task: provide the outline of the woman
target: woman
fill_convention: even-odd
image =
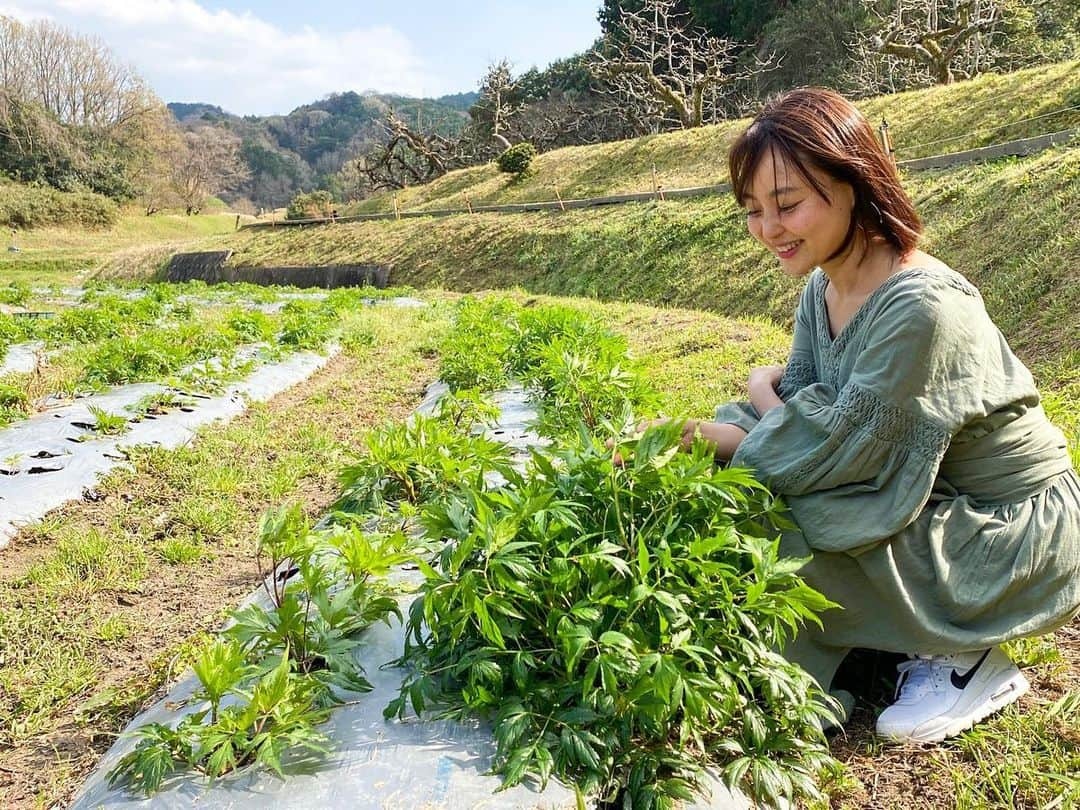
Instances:
[[[901,666],[896,702],[878,717],[877,733],[895,740],[926,742],[953,736],[1026,692],[1027,681],[998,645],[1006,640],[1048,632],[1068,622],[1080,609],[1080,482],[1070,463],[1063,435],[1046,420],[1033,380],[988,317],[978,291],[960,275],[916,247],[922,224],[866,120],[847,100],[827,90],[800,88],[770,103],[733,145],[729,158],[732,182],[752,235],[776,256],[785,274],[809,278],[797,309],[792,352],[785,367],[756,368],[749,377],[749,403],[721,405],[713,422],[687,423],[684,441],[701,435],[732,465],[746,466],[785,498],[802,533],[783,537],[784,554],[812,558],[801,572],[809,584],[843,607],[823,614],[824,629],[806,628],[785,652],[828,689],[841,659],[855,646],[910,654]]]

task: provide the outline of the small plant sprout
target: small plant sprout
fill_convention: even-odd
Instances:
[[[125,433],[129,427],[128,417],[110,413],[102,408],[91,405],[87,408],[94,420],[92,431],[96,433],[107,436],[116,436]]]

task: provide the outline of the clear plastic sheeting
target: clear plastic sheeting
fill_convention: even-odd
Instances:
[[[43,350],[44,344],[39,342],[9,345],[0,359],[0,376],[12,373],[29,373],[37,370],[39,353]]]
[[[57,407],[0,431],[0,549],[25,525],[39,520],[49,511],[81,496],[97,482],[99,476],[127,460],[123,447],[137,445],[158,445],[169,449],[189,442],[201,426],[218,419],[228,420],[245,410],[246,400],[265,401],[312,375],[328,361],[329,357],[308,352],[291,355],[279,363],[261,366],[241,382],[231,384],[221,395],[190,394],[152,382],[122,386]],[[92,405],[114,415],[135,416],[128,408],[148,396],[168,391],[185,403],[157,416],[148,415],[128,423],[126,433],[114,436],[98,435],[93,429],[96,421],[89,409]]]
[[[192,773],[178,774],[164,783],[162,791],[151,798],[133,795],[120,788],[109,789],[106,775],[135,744],[135,740],[123,734],[103,758],[72,803],[72,810],[115,808],[175,810],[196,806],[208,810],[309,810],[369,810],[572,810],[577,806],[573,789],[552,779],[543,791],[534,782],[497,793],[502,778],[489,773],[495,751],[491,728],[484,723],[412,718],[402,721],[385,721],[381,711],[398,694],[403,672],[387,665],[401,656],[405,638],[404,627],[391,616],[390,625],[379,623],[367,629],[355,654],[374,688],[367,694],[341,696],[349,701],[337,708],[322,729],[330,739],[331,753],[323,759],[284,757],[285,780],[265,770],[248,768],[212,782]],[[530,447],[540,441],[529,425],[536,415],[523,388],[517,387],[494,395],[501,414],[498,424],[489,429],[488,435],[512,444],[522,462]],[[152,721],[174,726],[186,714],[199,710],[204,704],[182,705],[197,690],[198,682],[191,672],[161,701],[131,722],[127,732]],[[711,798],[689,805],[686,810],[750,810],[751,803],[710,778]],[[447,388],[440,383],[431,387],[417,412],[430,414]],[[414,584],[423,582],[420,572],[400,569],[393,579]],[[398,600],[404,615],[413,597],[407,595]],[[262,588],[246,601],[266,599]]]

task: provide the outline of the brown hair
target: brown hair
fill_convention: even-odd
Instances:
[[[854,194],[854,207],[845,240],[829,259],[835,258],[850,249],[858,231],[882,237],[903,255],[915,247],[923,225],[901,185],[894,164],[879,143],[866,119],[856,107],[837,93],[823,88],[798,88],[768,101],[749,127],[737,138],[729,153],[729,171],[736,199],[743,205],[754,173],[766,151],[781,155],[786,164],[796,169],[821,197],[831,203],[820,183],[806,169],[811,166],[852,187]]]

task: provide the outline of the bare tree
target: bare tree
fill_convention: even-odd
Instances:
[[[594,76],[623,98],[648,106],[657,117],[673,115],[675,126],[686,128],[701,126],[706,119],[706,105],[723,105],[726,91],[731,90],[767,66],[760,60],[751,67],[738,65],[740,45],[734,41],[710,35],[705,29],[693,27],[690,15],[679,11],[675,0],[647,0],[640,11],[622,10],[616,32],[608,35],[591,57],[589,67]]]
[[[867,9],[878,21],[877,27],[860,35],[855,44],[856,48],[870,62],[863,82],[876,85],[865,88],[870,91],[928,84],[949,84],[959,78],[969,78],[991,67],[995,59],[1003,54],[1001,29],[1006,10],[1004,0],[889,0],[884,6],[881,0],[864,0]],[[882,78],[889,82],[889,87],[881,88]]]
[[[511,71],[511,64],[504,59],[490,65],[480,83],[479,98],[470,111],[475,124],[486,130],[502,151],[512,145],[505,133],[510,129],[512,118],[525,106],[516,96],[518,88]]]
[[[366,179],[369,190],[397,189],[429,182],[451,170],[476,163],[475,155],[468,137],[448,137],[437,134],[426,134],[414,130],[397,116],[391,108],[382,123],[387,137],[386,143],[376,147],[355,162],[356,169]]]
[[[112,130],[154,110],[158,103],[145,83],[133,69],[119,62],[104,43],[97,39],[78,35],[52,22],[44,20],[25,24],[8,17],[0,17],[0,82],[10,93],[26,102],[36,103],[64,124],[103,130]]]
[[[184,133],[184,144],[173,165],[171,177],[172,188],[189,214],[198,214],[208,196],[229,189],[247,177],[248,171],[241,157],[240,150],[241,142],[239,136],[221,127],[206,126]]]

